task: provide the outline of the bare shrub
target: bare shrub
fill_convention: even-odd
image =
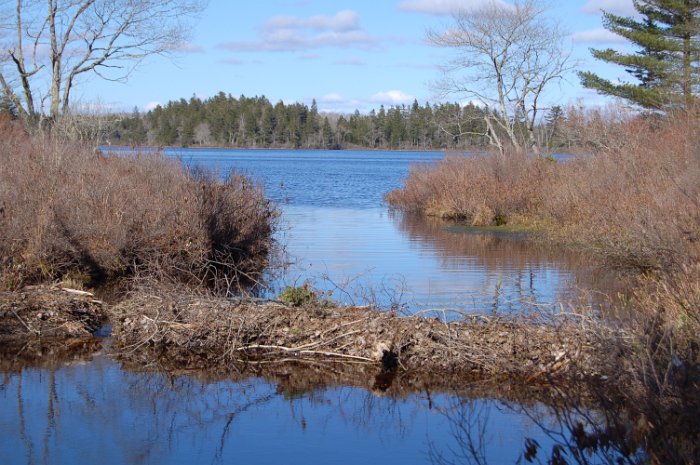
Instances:
[[[462,219],[479,226],[526,222],[535,219],[546,192],[547,179],[553,175],[554,165],[549,161],[530,157],[517,151],[505,157],[492,151],[472,156],[448,156],[433,166],[413,166],[403,188],[389,192],[385,198],[393,206],[407,210],[422,211],[428,214],[447,218]]]
[[[631,298],[619,310],[620,320],[593,328],[596,333],[615,330],[618,348],[610,352],[624,355],[608,366],[608,378],[615,380],[617,391],[636,419],[635,429],[654,463],[697,463],[700,437],[697,427],[700,404],[697,393],[700,380],[700,182],[699,122],[695,114],[680,115],[672,118],[636,117],[610,109],[609,113],[575,114],[566,122],[570,140],[576,140],[581,155],[566,162],[546,165],[547,171],[532,170],[537,161],[525,159],[509,169],[520,170],[519,175],[505,175],[503,171],[494,170],[499,157],[476,157],[460,160],[445,160],[431,168],[414,168],[403,189],[391,193],[386,199],[394,206],[431,213],[450,212],[447,216],[473,219],[480,204],[498,212],[499,206],[514,205],[522,210],[508,210],[508,221],[534,220],[548,225],[550,234],[566,242],[579,244],[606,258],[609,265],[637,272],[637,284]],[[527,213],[524,218],[513,213]]]
[[[626,344],[626,363],[619,373],[622,377],[632,377],[631,381],[622,392],[625,401],[638,421],[645,439],[645,448],[653,459],[652,463],[697,463],[700,458],[700,431],[697,425],[697,419],[700,414],[700,398],[697,393],[700,382],[700,346],[698,338],[700,331],[700,265],[694,263],[657,279],[645,278],[632,298],[629,324],[631,337]]]
[[[698,121],[693,117],[680,117],[669,121],[635,120],[621,124],[616,130],[620,133],[619,141],[591,156],[586,156],[562,165],[558,183],[550,187],[546,210],[541,213],[552,218],[569,229],[570,238],[591,245],[609,259],[609,263],[617,266],[659,271],[698,259],[700,230],[700,156],[695,141],[699,140]]]
[[[194,178],[177,162],[160,155],[123,155],[105,156],[77,143],[38,136],[32,138],[6,137],[0,141],[0,205],[4,206],[0,224],[0,249],[5,259],[4,270],[11,269],[16,284],[58,279],[69,275],[94,284],[136,273],[213,286],[224,290],[244,276],[254,277],[263,263],[270,244],[275,210],[264,197],[262,189],[243,177],[233,174],[223,184],[213,178]]]

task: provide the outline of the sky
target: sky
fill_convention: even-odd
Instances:
[[[137,67],[125,84],[91,79],[75,90],[74,101],[101,104],[113,109],[129,111],[135,108],[144,111],[169,101],[196,96],[204,100],[221,92],[235,96],[266,96],[273,104],[278,101],[310,104],[315,99],[320,111],[350,113],[357,109],[363,112],[385,106],[443,101],[461,101],[457,95],[445,100],[435,93],[433,84],[440,76],[439,66],[451,57],[450,52],[430,45],[426,40],[427,29],[444,30],[451,24],[450,12],[455,7],[466,7],[490,0],[265,0],[259,1],[212,0],[196,21],[189,41],[174,58],[150,57]],[[632,0],[549,0],[548,15],[559,22],[568,34],[563,47],[570,48],[578,69],[592,70],[614,80],[626,75],[623,69],[598,62],[590,56],[589,48],[630,49],[626,42],[603,28],[601,9],[628,16],[633,14]],[[571,73],[565,80],[549,90],[546,95],[551,104],[571,104],[602,105],[606,98],[581,87],[575,74]]]

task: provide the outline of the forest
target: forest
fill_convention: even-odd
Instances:
[[[195,96],[170,102],[141,115],[136,109],[132,114],[114,117],[117,121],[109,139],[114,145],[201,146],[264,148],[344,149],[350,148],[397,149],[415,148],[424,149],[464,148],[486,145],[484,115],[484,110],[473,104],[463,106],[457,103],[423,104],[415,101],[409,106],[381,107],[366,114],[356,111],[351,114],[344,114],[320,112],[315,99],[310,107],[302,103],[286,104],[280,101],[273,105],[265,96],[237,97],[221,92],[215,96],[204,100]]]

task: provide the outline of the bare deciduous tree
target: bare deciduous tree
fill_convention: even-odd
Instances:
[[[92,73],[109,80],[125,80],[136,64],[149,55],[171,53],[184,46],[192,17],[206,6],[206,0],[0,0],[0,69],[0,87],[14,105],[22,119],[31,124],[39,123],[48,107],[48,116],[54,120],[69,111],[71,91],[81,76]]]
[[[489,141],[503,153],[505,144],[509,143],[518,151],[528,146],[539,154],[535,127],[543,107],[541,101],[545,88],[564,77],[574,66],[569,53],[563,46],[566,37],[558,23],[547,18],[544,6],[537,0],[516,0],[507,5],[493,1],[482,6],[458,11],[453,14],[454,25],[442,31],[428,31],[428,39],[434,45],[456,50],[456,54],[443,68],[444,74],[442,79],[436,83],[436,88],[444,95],[455,94],[479,102],[487,111],[484,117]]]

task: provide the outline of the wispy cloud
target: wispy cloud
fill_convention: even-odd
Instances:
[[[330,93],[323,96],[319,99],[320,102],[327,103],[334,103],[343,102],[347,100],[340,94],[336,93],[335,93]]]
[[[219,62],[224,64],[236,66],[242,65],[248,63],[245,61],[240,59],[234,58],[230,58],[228,59],[220,60]]]
[[[320,15],[316,15],[309,18],[300,18],[293,16],[275,16],[268,20],[263,26],[263,30],[296,29],[310,29],[318,31],[329,30],[340,32],[355,30],[359,30],[359,16],[355,11],[349,10],[343,10],[332,16]]]
[[[376,93],[370,97],[370,101],[377,104],[396,105],[411,103],[416,98],[399,90],[390,90]]]
[[[232,51],[245,52],[262,51],[269,52],[308,51],[323,48],[349,48],[353,47],[368,48],[378,43],[380,39],[365,32],[361,29],[357,13],[350,10],[343,10],[333,16],[318,15],[307,18],[301,18],[293,16],[275,16],[260,27],[260,34],[258,40],[246,41],[231,41],[222,43],[218,47]]]
[[[600,14],[601,10],[613,13],[627,15],[634,15],[636,12],[632,0],[590,0],[582,7],[581,11],[592,14]]]
[[[605,44],[618,43],[623,43],[627,41],[624,38],[604,28],[598,28],[590,30],[580,31],[571,34],[571,38],[574,43]]]
[[[404,68],[422,70],[439,70],[440,68],[439,64],[431,63],[400,63],[395,66],[400,68]]]
[[[474,8],[478,8],[490,4],[495,4],[504,7],[508,7],[507,3],[501,0],[403,0],[399,6],[399,10],[423,13],[440,16],[450,15],[457,11]]]

